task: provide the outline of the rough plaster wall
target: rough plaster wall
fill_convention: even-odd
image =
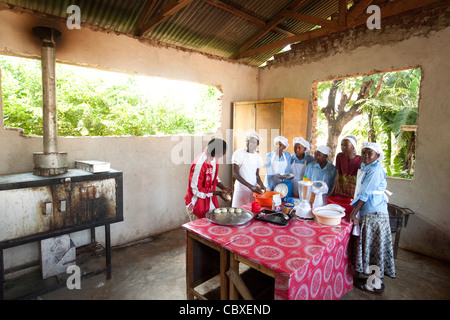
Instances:
[[[421,66],[423,74],[420,92],[415,178],[411,181],[400,179],[388,178],[388,189],[394,193],[390,200],[392,203],[412,209],[417,214],[410,216],[407,227],[402,230],[400,246],[404,248],[446,260],[450,260],[450,217],[447,201],[450,188],[450,165],[448,160],[450,156],[450,133],[447,128],[450,117],[450,95],[447,87],[450,82],[450,65],[448,57],[450,50],[450,31],[448,15],[445,28],[441,25],[438,29],[416,30],[410,31],[416,36],[409,36],[402,40],[395,34],[397,31],[404,35],[404,29],[389,28],[389,30],[376,31],[371,36],[368,30],[362,39],[355,37],[350,47],[336,43],[333,49],[316,59],[313,57],[306,61],[295,59],[301,54],[292,53],[287,57],[260,71],[259,98],[286,97],[309,99],[313,82],[327,80],[338,77],[349,76],[381,71]],[[372,37],[374,44],[366,42],[367,37]],[[357,46],[360,39],[365,46]]]
[[[64,23],[50,24],[63,32],[56,45],[56,58],[58,62],[98,67],[107,70],[126,72],[215,85],[223,89],[222,104],[222,123],[218,132],[201,136],[167,136],[78,138],[58,137],[59,151],[68,152],[69,168],[73,168],[74,160],[85,159],[109,161],[113,169],[124,171],[124,222],[111,225],[112,246],[124,244],[175,228],[187,221],[184,205],[184,198],[187,186],[190,163],[213,136],[226,137],[226,129],[231,128],[232,122],[231,113],[233,101],[257,99],[258,69],[244,65],[210,58],[204,55],[162,46],[153,46],[130,37],[113,33],[95,32],[89,29],[67,30]],[[49,25],[48,21],[28,13],[18,13],[0,9],[0,54],[6,54],[29,57],[40,57],[39,40],[32,36],[31,28],[38,25]],[[23,136],[20,131],[0,128],[0,174],[6,174],[32,171],[32,153],[38,151],[42,151],[42,138]],[[38,259],[37,243],[5,250],[5,268],[20,265],[27,261]],[[190,161],[186,164],[174,164],[171,159],[172,151],[180,145],[181,141],[187,141],[189,146],[187,157]],[[230,185],[231,165],[222,165],[220,169],[220,177],[224,183]],[[76,244],[82,244],[89,240],[87,231],[74,234]],[[97,228],[98,240],[103,241],[104,233],[102,228]],[[227,139],[231,144],[233,139]]]

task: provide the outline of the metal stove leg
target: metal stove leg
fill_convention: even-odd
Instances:
[[[3,248],[1,248],[0,251],[0,300],[3,300],[3,294],[4,276],[4,272],[3,255]]]
[[[105,224],[105,234],[106,254],[106,259],[107,275],[107,279],[110,279],[111,277],[111,252],[110,233],[110,224]]]

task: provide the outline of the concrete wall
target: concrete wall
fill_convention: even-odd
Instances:
[[[389,202],[412,209],[416,213],[410,217],[407,227],[402,230],[400,247],[450,261],[450,215],[447,201],[450,188],[450,135],[448,123],[450,114],[449,100],[450,66],[448,55],[450,48],[450,29],[447,8],[435,15],[431,15],[426,21],[434,21],[432,25],[421,23],[406,28],[382,24],[382,30],[355,30],[339,36],[334,39],[324,39],[297,48],[279,57],[272,64],[260,71],[259,98],[285,97],[310,99],[313,82],[348,76],[420,66],[422,70],[422,79],[420,93],[415,175],[412,181],[402,179],[388,178],[388,189],[394,193]],[[421,22],[424,18],[415,21]]]
[[[39,25],[48,25],[61,30],[62,36],[57,40],[56,55],[57,62],[90,66],[107,70],[133,73],[219,86],[223,90],[222,103],[222,122],[218,132],[202,136],[182,136],[110,137],[77,138],[65,137],[58,137],[59,151],[68,152],[69,168],[73,168],[74,160],[85,159],[108,161],[113,169],[124,171],[124,221],[111,225],[112,246],[131,242],[175,228],[188,221],[184,207],[184,196],[186,192],[190,163],[206,144],[212,136],[222,137],[226,138],[226,129],[231,128],[232,122],[231,113],[233,101],[257,99],[258,69],[240,64],[211,58],[205,55],[147,43],[131,37],[83,28],[79,30],[68,30],[64,22],[52,24],[47,20],[27,12],[21,13],[4,10],[0,12],[0,54],[30,57],[40,57],[40,41],[32,35],[32,28]],[[32,152],[42,151],[42,138],[23,136],[19,130],[11,130],[0,127],[0,174],[6,174],[32,171]],[[37,243],[5,251],[5,267],[18,266],[30,260],[38,260]],[[187,162],[174,165],[172,158],[186,144]],[[219,175],[223,182],[230,185],[231,165],[222,165]],[[73,235],[78,245],[88,242],[87,232],[83,232]],[[97,228],[98,240],[103,240],[103,228]],[[231,138],[226,140],[232,142]]]

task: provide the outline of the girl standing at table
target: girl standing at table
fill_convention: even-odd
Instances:
[[[354,199],[351,204],[354,208],[350,215],[350,220],[354,223],[356,231],[355,246],[353,257],[355,272],[359,274],[370,275],[374,269],[376,279],[369,277],[369,279],[359,278],[355,279],[355,286],[363,290],[376,293],[383,293],[384,289],[384,284],[381,280],[386,275],[392,278],[396,278],[392,243],[391,232],[387,207],[387,198],[384,194],[387,186],[386,175],[382,166],[381,161],[383,153],[381,148],[377,143],[371,142],[367,142],[362,144],[362,162],[361,169],[358,170]],[[378,281],[373,284],[371,278]]]
[[[280,178],[276,175],[279,174],[289,173],[290,169],[290,165],[291,157],[289,152],[283,151],[288,148],[289,144],[287,138],[279,136],[274,139],[275,149],[267,154],[265,159],[267,172],[267,175],[265,179],[264,185],[269,191],[273,191],[275,186],[280,182]]]
[[[360,156],[357,153],[357,141],[356,137],[350,135],[345,137],[341,142],[341,148],[342,152],[338,153],[336,157],[336,177],[333,188],[329,196],[337,195],[335,196],[349,197],[353,197],[356,184],[357,171],[360,169],[362,161]]]
[[[303,137],[293,138],[294,150],[294,154],[291,155],[291,159],[290,172],[295,175],[292,180],[293,188],[293,195],[298,198],[298,181],[301,181],[303,179],[306,167],[309,163],[314,162],[314,157],[307,153],[310,149],[310,145]]]

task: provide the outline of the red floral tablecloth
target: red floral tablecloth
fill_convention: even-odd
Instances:
[[[300,300],[315,299],[339,299],[347,292],[353,289],[353,281],[348,248],[352,224],[344,220],[337,226],[327,226],[319,224],[312,220],[291,220],[287,226],[282,226],[261,221],[253,220],[242,226],[223,226],[211,223],[205,218],[182,225],[184,228],[229,250],[245,258],[253,261],[275,272],[275,286],[274,299]]]

